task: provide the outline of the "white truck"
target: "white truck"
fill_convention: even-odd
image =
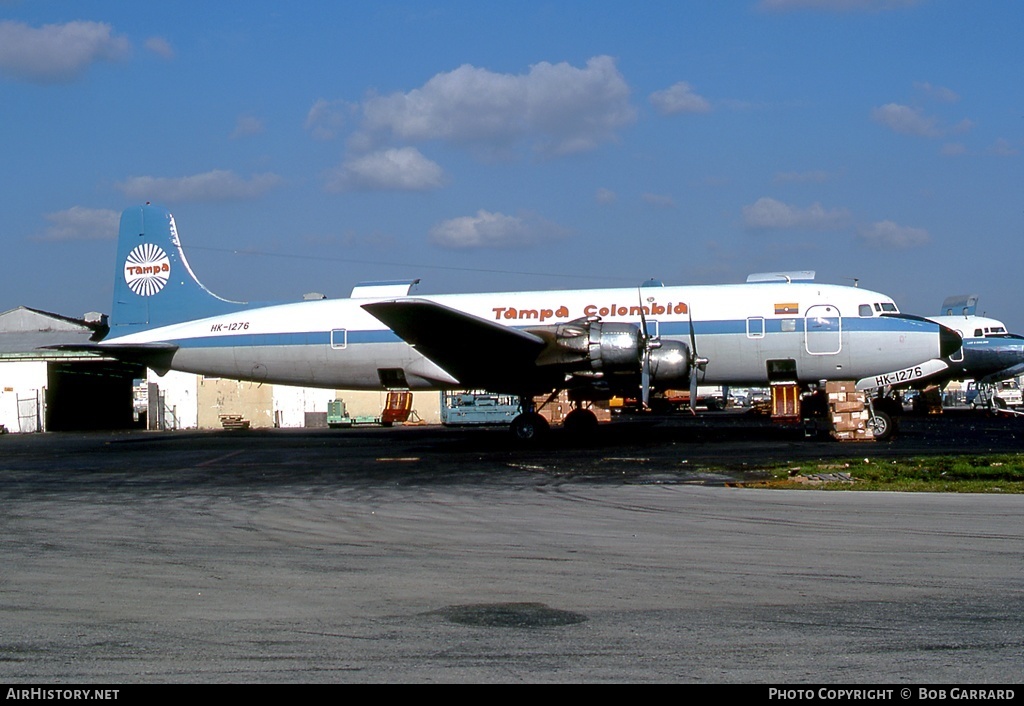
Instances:
[[[1024,397],[1017,381],[1013,379],[990,384],[979,384],[972,380],[966,381],[966,402],[973,408],[994,406],[998,408],[1012,409],[1024,406]]]

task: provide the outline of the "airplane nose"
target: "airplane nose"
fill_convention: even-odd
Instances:
[[[955,331],[939,324],[940,352],[940,357],[947,358],[961,348],[962,344],[962,337]]]

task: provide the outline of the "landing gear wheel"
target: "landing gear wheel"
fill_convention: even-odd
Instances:
[[[889,414],[876,409],[868,421],[868,427],[872,432],[875,439],[881,441],[888,440],[895,431],[893,422]]]
[[[575,436],[587,436],[592,434],[598,429],[598,421],[596,415],[589,409],[575,409],[566,416],[563,423],[564,429],[569,433]]]
[[[519,415],[513,419],[510,425],[510,430],[513,436],[517,441],[524,442],[535,442],[544,437],[549,430],[549,424],[543,416],[534,412],[527,412]]]

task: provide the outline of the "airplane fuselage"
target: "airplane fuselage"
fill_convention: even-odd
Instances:
[[[880,310],[896,311],[889,297],[866,289],[811,283],[750,283],[746,284],[416,296],[497,324],[529,330],[591,317],[640,325],[642,305],[648,332],[663,341],[691,342],[691,334],[700,356],[710,360],[698,374],[700,384],[763,385],[790,371],[792,380],[803,383],[840,379],[853,380],[907,368],[940,356],[939,339],[933,324],[880,315]],[[254,381],[342,389],[380,389],[395,385],[415,390],[464,387],[462,382],[435,364],[361,307],[374,300],[356,298],[309,301],[255,308],[121,335],[116,326],[105,344],[169,343],[177,347],[168,366],[175,370]],[[450,345],[473,348],[474,341],[453,338]],[[477,351],[486,360],[487,349]]]

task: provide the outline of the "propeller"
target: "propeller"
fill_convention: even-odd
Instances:
[[[695,414],[698,389],[698,370],[704,371],[709,360],[698,356],[692,316],[692,306],[687,306],[689,321],[690,351],[690,400],[689,402],[691,413]]]
[[[640,301],[639,309],[641,322],[640,339],[641,391],[641,400],[643,409],[649,409],[651,366],[651,351],[660,347],[661,343],[652,336],[648,331],[643,302],[642,293],[638,289],[638,297]]]

